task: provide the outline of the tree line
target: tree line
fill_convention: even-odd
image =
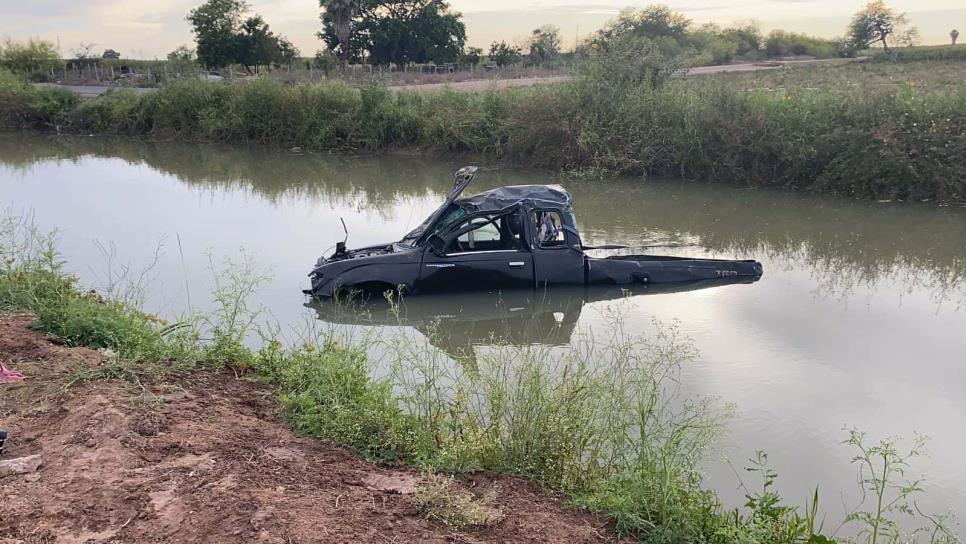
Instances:
[[[817,57],[852,56],[865,49],[879,45],[888,56],[895,45],[911,45],[919,41],[917,28],[910,26],[907,15],[889,8],[884,0],[873,0],[854,15],[842,38],[828,40],[779,30],[764,35],[754,21],[722,27],[713,23],[697,26],[683,14],[661,4],[624,11],[576,47],[574,53],[581,58],[606,53],[613,61],[642,75],[655,76],[685,66],[803,55]],[[461,13],[452,10],[447,0],[319,0],[321,28],[317,35],[324,47],[316,56],[316,65],[363,63],[402,66],[414,63],[447,63],[511,65],[523,62],[541,63],[554,60],[562,54],[562,40],[559,27],[544,24],[519,43],[493,42],[486,53],[482,48],[466,46],[467,33]],[[261,66],[287,65],[299,58],[300,53],[288,38],[273,31],[261,15],[251,13],[246,0],[207,0],[186,15],[195,38],[195,47],[181,46],[168,54],[168,61],[199,64],[208,68],[243,66],[251,74]],[[0,45],[0,66],[25,74],[49,69],[62,63],[58,50],[49,42],[31,39],[21,44],[8,39]],[[93,50],[93,44],[83,44],[74,52],[74,62],[120,59],[120,52],[108,48],[99,57]],[[955,46],[960,32],[954,29],[948,35]]]

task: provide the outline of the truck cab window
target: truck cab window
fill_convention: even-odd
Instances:
[[[552,247],[557,247],[565,245],[565,233],[562,227],[562,219],[559,211],[544,210],[534,212],[534,223],[536,228],[535,235],[535,245],[543,248]]]
[[[461,233],[447,246],[447,252],[465,252],[480,251],[513,250],[518,248],[517,239],[510,233],[508,217],[504,216],[481,216],[470,219],[459,225],[454,231]]]

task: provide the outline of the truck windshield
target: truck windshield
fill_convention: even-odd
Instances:
[[[438,219],[431,225],[428,224],[437,213],[432,214],[421,224],[402,239],[402,243],[410,246],[416,243],[429,227],[431,233],[436,233],[444,230],[460,218],[466,215],[466,211],[457,205],[452,203],[440,214],[438,214]]]

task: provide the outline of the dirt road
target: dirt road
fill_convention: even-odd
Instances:
[[[102,354],[87,349],[58,347],[27,327],[31,319],[25,316],[0,316],[0,358],[30,377],[24,384],[0,386],[0,425],[11,432],[3,459],[40,454],[44,463],[37,473],[0,478],[0,539],[1,543],[244,542],[288,543],[491,542],[606,542],[615,540],[603,520],[567,509],[558,498],[518,479],[477,475],[459,480],[459,487],[476,495],[494,494],[493,506],[505,516],[501,521],[473,530],[454,530],[421,516],[410,493],[423,477],[408,468],[375,466],[345,449],[317,440],[295,436],[274,414],[275,406],[266,399],[264,388],[229,373],[201,373],[161,386],[102,380],[62,390],[73,370],[104,364]]]
[[[510,79],[490,78],[455,82],[401,85],[389,87],[394,90],[401,90],[427,92],[436,92],[446,89],[461,91],[476,91],[490,89],[499,89],[557,83],[569,80],[571,76],[553,76],[551,77],[527,77]],[[767,70],[811,64],[823,64],[852,62],[860,59],[821,59],[819,60],[796,60],[756,63],[748,63],[698,67],[690,69],[686,75],[691,76],[729,72],[743,72]],[[51,84],[38,84],[44,86],[65,88],[86,97],[99,96],[114,88],[105,86],[70,86]],[[156,88],[134,88],[135,93],[144,94],[155,92]]]

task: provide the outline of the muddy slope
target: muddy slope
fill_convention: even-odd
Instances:
[[[37,473],[0,479],[0,543],[215,542],[568,542],[606,542],[615,540],[605,521],[567,509],[558,498],[518,479],[477,476],[462,483],[474,493],[497,495],[493,505],[506,515],[502,521],[480,529],[457,531],[421,517],[407,491],[420,477],[409,469],[377,467],[340,448],[320,441],[296,436],[276,416],[264,389],[229,373],[195,376],[181,383],[145,388],[121,382],[100,382],[63,389],[74,367],[101,364],[101,355],[89,350],[56,346],[28,328],[29,316],[0,316],[0,358],[32,378],[20,385],[0,385],[0,425],[12,433],[4,459],[41,453],[44,463]]]

